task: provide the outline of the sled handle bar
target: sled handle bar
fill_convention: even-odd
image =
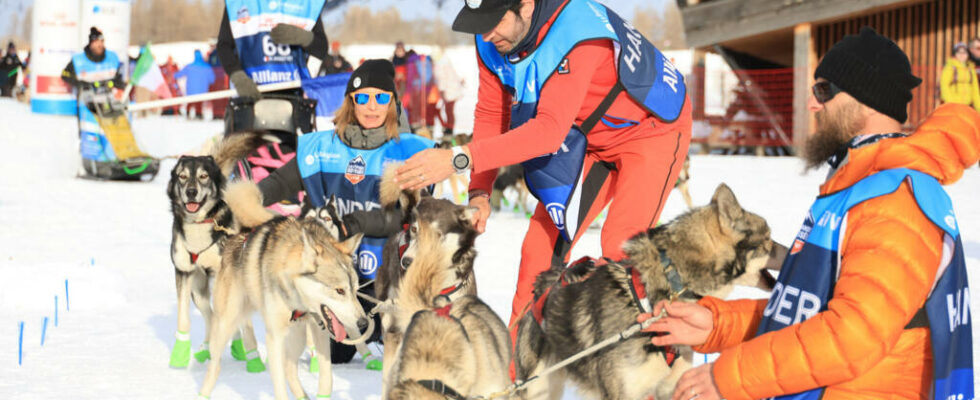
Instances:
[[[236,89],[228,89],[219,91],[187,96],[136,103],[131,103],[127,106],[128,111],[140,111],[149,109],[166,107],[170,106],[228,98],[233,97],[238,95]],[[257,86],[260,92],[267,92],[301,88],[301,81],[298,80]]]

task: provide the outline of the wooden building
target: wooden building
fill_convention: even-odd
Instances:
[[[792,132],[793,142],[797,144],[812,129],[813,119],[806,107],[814,70],[822,56],[845,35],[857,33],[862,26],[870,26],[897,43],[909,55],[914,73],[924,81],[915,91],[909,114],[908,128],[913,128],[939,104],[939,77],[944,63],[951,55],[952,45],[980,36],[980,0],[677,0],[682,12],[688,44],[697,49],[696,53],[715,52],[722,54],[735,71],[779,70],[792,75],[792,115],[776,115],[792,122],[784,125]],[[753,74],[742,72],[738,77],[750,79]],[[695,106],[703,103],[696,98],[698,91],[694,88]]]

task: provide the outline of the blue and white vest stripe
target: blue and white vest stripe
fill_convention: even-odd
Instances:
[[[304,183],[308,200],[315,209],[326,205],[332,195],[337,197],[337,210],[340,217],[354,211],[368,211],[382,207],[378,202],[380,179],[385,167],[391,162],[403,162],[420,151],[434,147],[434,141],[408,133],[401,134],[398,140],[390,140],[378,148],[366,150],[355,149],[348,146],[331,130],[310,133],[299,137],[297,155],[298,166]],[[365,237],[358,250],[356,262],[360,278],[373,279],[382,260],[382,251],[386,238]]]
[[[570,0],[560,12],[549,32],[537,48],[520,61],[512,62],[498,52],[492,43],[485,42],[480,34],[476,36],[476,45],[479,56],[484,65],[497,76],[513,97],[510,128],[515,128],[535,117],[541,89],[550,77],[560,69],[565,58],[581,42],[597,39],[610,39],[617,45],[619,83],[631,97],[653,115],[666,122],[672,122],[678,118],[686,100],[686,88],[683,77],[665,56],[627,22],[603,5],[591,0]],[[586,135],[576,126],[572,126],[561,148],[555,153],[546,155],[524,162],[526,180],[530,191],[545,205],[555,224],[569,242],[579,227],[579,186],[587,143]]]
[[[320,16],[325,0],[225,0],[226,8],[232,33],[235,40],[236,49],[244,71],[259,85],[306,79],[310,78],[303,47],[276,44],[271,39],[268,32],[279,23],[295,25],[307,30],[312,30]]]
[[[83,159],[104,162],[116,160],[116,156],[112,147],[95,117],[82,103],[78,102],[77,106],[80,126],[80,151]],[[100,82],[112,80],[115,76],[120,65],[119,59],[115,52],[105,49],[105,56],[101,62],[95,62],[89,59],[84,52],[73,55],[72,60],[77,80],[87,82]]]
[[[938,181],[929,175],[909,169],[893,169],[880,172],[863,179],[845,190],[818,198],[814,203],[781,269],[778,281],[765,310],[757,334],[775,331],[802,322],[818,313],[826,310],[839,274],[839,246],[846,228],[846,213],[853,207],[865,201],[894,192],[904,182],[910,182],[919,209],[937,226],[945,232],[943,263],[938,270],[936,283],[925,304],[929,325],[934,362],[933,400],[957,399],[970,400],[974,398],[972,353],[972,332],[969,311],[969,289],[963,249],[951,201]],[[824,390],[820,388],[796,394],[781,396],[776,399],[820,399]]]

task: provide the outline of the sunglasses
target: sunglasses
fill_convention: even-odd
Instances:
[[[374,97],[378,105],[387,105],[391,101],[392,95],[389,93],[376,93]],[[371,95],[364,93],[357,93],[353,95],[355,103],[359,105],[366,105],[370,101]]]
[[[812,87],[812,92],[818,103],[823,104],[834,98],[837,94],[841,92],[841,89],[829,81],[816,82]]]

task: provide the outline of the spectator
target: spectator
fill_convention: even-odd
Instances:
[[[167,61],[160,66],[161,73],[170,92],[173,97],[178,97],[182,96],[180,88],[175,75],[180,69],[174,61],[172,56],[168,56]],[[163,115],[175,115],[179,113],[179,106],[171,106],[169,107],[165,107],[163,111]]]
[[[334,41],[331,45],[331,51],[326,60],[324,60],[317,75],[317,76],[321,76],[347,72],[353,72],[353,67],[340,53],[340,41]]]
[[[979,77],[980,75],[980,37],[975,37],[969,42],[970,58],[975,66]]]
[[[186,78],[185,88],[187,95],[193,95],[205,93],[209,92],[209,87],[215,80],[215,76],[212,68],[204,59],[200,50],[195,50],[194,54],[195,60],[175,74],[175,78]],[[194,102],[187,105],[187,117],[191,119],[192,111],[196,111],[195,118],[199,119],[203,119],[202,108],[203,102]]]
[[[18,68],[24,67],[17,53],[15,45],[11,40],[7,47],[6,53],[0,61],[0,96],[5,97],[12,97],[13,93],[13,89],[16,84]]]
[[[969,58],[969,51],[966,43],[958,42],[952,48],[953,57],[948,60],[942,72],[940,84],[941,98],[944,103],[952,103],[968,105],[980,111],[980,88],[975,64]]]
[[[436,64],[435,69],[435,81],[441,96],[443,104],[442,109],[443,113],[438,114],[439,120],[443,130],[442,135],[453,135],[454,131],[455,116],[454,109],[457,100],[462,97],[465,82],[458,74],[452,63],[450,57],[444,55]]]
[[[407,66],[406,66],[408,55],[403,41],[398,41],[395,45],[394,53],[392,59],[395,71],[395,80],[396,90],[400,93],[404,95],[406,90],[406,80]]]

